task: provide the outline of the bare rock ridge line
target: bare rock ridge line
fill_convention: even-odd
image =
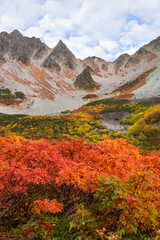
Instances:
[[[2,32],[0,35],[0,55],[3,56],[7,53],[8,53],[10,57],[14,59],[19,58],[20,61],[22,57],[23,58],[26,58],[27,62],[30,59],[34,51],[39,49],[42,48],[46,49],[48,48],[44,42],[43,44],[39,38],[31,37],[33,38],[25,37],[17,30],[15,30],[9,34],[6,32]]]
[[[151,97],[160,97],[160,37],[141,47],[137,52],[132,55],[127,54],[123,54],[112,62],[108,62],[96,56],[88,57],[83,60],[77,58],[68,48],[65,43],[61,40],[51,49],[38,38],[34,37],[29,38],[22,35],[17,29],[10,33],[4,32],[0,32],[0,112],[9,113],[19,113],[39,115],[40,114],[53,114],[68,109],[72,110],[83,105],[84,101],[89,101],[89,98],[85,98],[87,92],[91,92],[98,99],[109,97],[126,98],[139,99]]]
[[[35,37],[29,38],[30,37],[25,37],[17,30],[15,30],[9,34],[6,32],[1,32],[0,35],[0,55],[4,57],[4,54],[8,52],[12,58],[16,58],[21,56],[26,55],[27,58],[30,58],[35,50],[38,50],[35,54],[35,58],[40,55],[40,53],[50,48],[44,43],[42,43],[40,39]],[[156,54],[155,54],[149,51],[157,52],[155,51],[160,51],[160,37],[158,37],[158,38],[152,41],[148,44],[143,47],[140,48],[136,53],[131,56],[127,54],[123,54],[121,55],[115,60],[112,62],[116,64],[116,68],[123,65],[124,61],[127,60],[127,64],[128,63],[132,62],[132,59],[136,59],[140,60],[140,59],[145,57],[147,58],[156,57]],[[61,61],[64,57],[66,61],[65,64],[71,68],[73,68],[77,59],[74,55],[62,41],[61,39],[55,47],[54,47],[52,51],[48,56],[44,63],[45,66],[47,60],[49,61],[48,59],[55,61]],[[106,62],[105,60],[98,57],[92,56],[94,57],[89,57],[84,59],[84,63],[88,63],[93,60],[93,61],[97,60],[102,62]],[[137,60],[133,61],[134,62]]]

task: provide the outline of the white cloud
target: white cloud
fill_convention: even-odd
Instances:
[[[33,26],[35,27],[31,27],[25,31],[23,31],[24,35],[30,37],[35,36],[39,38],[41,38],[42,37],[44,33],[42,29],[39,27]]]
[[[22,30],[32,25],[33,23],[37,21],[39,17],[42,13],[42,8],[41,4],[42,0],[14,0],[14,2],[11,0],[1,0],[0,3],[0,28],[7,31],[11,31],[15,29],[19,29]]]
[[[116,49],[118,48],[118,43],[113,41],[109,41],[108,39],[108,41],[100,40],[99,42],[100,46],[101,46],[106,50],[109,52],[111,52]]]
[[[24,35],[40,37],[45,43],[51,47],[53,47],[61,38],[73,52],[78,57],[84,58],[88,56],[96,55],[107,60],[114,59],[121,52],[127,52],[131,53],[139,47],[160,35],[160,17],[159,13],[160,7],[160,0],[120,0],[98,0],[100,1],[92,0],[40,0],[0,0],[0,29],[2,30],[11,31],[18,28]]]
[[[121,51],[116,53],[115,58],[116,59],[121,55],[126,53],[130,55],[132,55],[143,45],[139,45],[136,47],[132,47],[128,49],[124,50],[126,51]]]

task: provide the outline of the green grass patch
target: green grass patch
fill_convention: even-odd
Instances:
[[[11,90],[7,88],[1,88],[0,91],[0,99],[3,99],[5,104],[6,103],[7,103],[7,100],[11,100],[10,103],[11,104],[15,104],[13,103],[17,101],[14,100],[21,99],[23,100],[25,98],[25,94],[23,92],[17,91],[13,94],[12,92],[11,94]],[[5,101],[6,99],[6,102]]]
[[[118,105],[120,106],[124,104],[129,103],[129,100],[125,99],[118,99],[110,98],[108,99],[103,99],[94,101],[87,104],[85,105],[88,106],[94,106],[102,104],[108,105],[112,105],[110,104],[114,105]]]

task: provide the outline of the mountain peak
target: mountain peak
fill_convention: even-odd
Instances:
[[[56,49],[57,49],[62,52],[66,51],[70,51],[64,42],[60,39],[56,46],[53,48],[53,52],[55,48]]]
[[[62,44],[65,45],[63,41],[60,39],[58,43],[58,45]]]
[[[2,39],[0,42],[0,55],[4,56],[5,53],[9,53],[10,57],[14,59],[18,59],[23,62],[23,63],[28,61],[33,54],[34,54],[37,49],[44,50],[47,48],[46,45],[42,43],[40,39],[34,37],[30,38],[28,37],[24,37],[18,30],[14,30],[9,34],[6,32],[1,32],[0,35],[0,39]],[[41,54],[42,56],[42,52],[41,50]]]
[[[15,30],[11,32],[10,35],[10,36],[19,37],[23,37],[23,35],[17,30]]]
[[[51,53],[45,61],[44,60],[43,66],[56,69],[56,70],[61,68],[60,67],[59,64],[64,63],[64,65],[70,68],[70,69],[74,69],[76,65],[76,60],[77,60],[73,53],[70,51],[66,45],[67,44],[64,44],[62,40],[59,40],[58,44],[54,47]]]

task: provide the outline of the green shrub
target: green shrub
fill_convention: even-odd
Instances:
[[[24,64],[27,64],[28,60],[28,57],[24,54],[18,57],[18,61],[20,61]]]
[[[19,91],[15,92],[15,97],[17,98],[24,99],[25,97],[24,93]]]

